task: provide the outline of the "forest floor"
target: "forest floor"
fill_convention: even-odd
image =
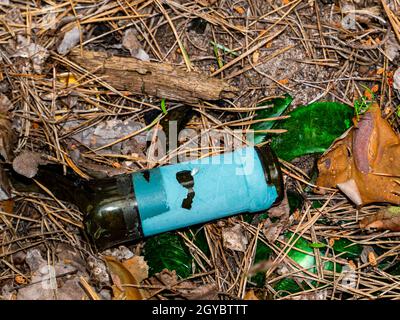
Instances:
[[[21,173],[34,177],[38,165],[57,164],[83,178],[101,178],[169,164],[171,153],[185,153],[192,147],[196,157],[200,156],[199,146],[182,143],[162,157],[149,156],[148,152],[157,142],[155,138],[146,143],[146,129],[164,130],[160,117],[173,117],[172,110],[178,110],[178,119],[189,119],[183,125],[200,133],[216,129],[228,136],[233,136],[233,129],[247,131],[260,103],[288,94],[294,99],[289,109],[319,101],[336,101],[353,108],[356,100],[372,90],[384,116],[397,132],[400,124],[398,113],[400,94],[393,89],[393,75],[400,65],[400,0],[324,0],[114,0],[70,0],[38,1],[0,0],[0,121],[10,121],[14,139],[7,133],[7,123],[2,125],[0,150],[4,172],[18,156]],[[265,214],[241,215],[99,251],[84,233],[82,213],[70,203],[58,200],[49,190],[40,193],[12,190],[12,199],[3,201],[0,213],[0,298],[5,299],[292,299],[398,299],[400,295],[400,232],[385,230],[362,231],[358,222],[382,209],[386,204],[368,205],[358,208],[338,190],[322,195],[313,193],[318,153],[297,158],[290,162],[281,160],[287,196],[282,203]],[[174,99],[169,91],[163,99],[163,90],[180,91],[162,82],[160,90],[143,94],[111,82],[100,69],[73,59],[72,51],[77,55],[93,51],[171,65],[175,71],[200,72],[229,84],[234,92],[220,99]],[[224,153],[225,140],[209,139],[207,154]],[[270,130],[269,135],[278,135],[279,131]]]

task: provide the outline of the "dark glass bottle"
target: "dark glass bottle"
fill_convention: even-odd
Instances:
[[[87,232],[97,247],[102,249],[149,236],[237,214],[257,212],[267,209],[282,198],[283,182],[279,164],[275,156],[267,145],[261,148],[249,147],[224,154],[192,161],[164,166],[127,175],[120,175],[110,178],[86,181],[73,174],[64,175],[50,166],[42,167],[35,178],[43,184],[59,198],[77,205],[85,215],[84,221]]]

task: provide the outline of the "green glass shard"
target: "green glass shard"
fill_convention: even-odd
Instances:
[[[171,271],[176,270],[177,275],[182,278],[186,278],[192,274],[192,263],[193,259],[182,238],[176,233],[168,232],[147,239],[144,248],[144,256],[149,268],[149,275],[151,276],[165,269],[167,269]]]
[[[203,227],[202,227],[198,229],[194,228],[189,228],[189,231],[185,233],[191,241],[192,240],[195,245],[207,256],[211,255],[210,254],[210,251],[204,229]],[[191,231],[193,232],[188,232]]]
[[[303,238],[301,236],[296,242],[293,247],[293,249],[288,252],[288,256],[293,260],[298,263],[301,267],[312,272],[315,272],[315,262],[314,253],[310,242]],[[286,237],[288,241],[293,234],[288,232]],[[299,236],[295,235],[292,241],[293,241]],[[294,249],[296,248],[301,250],[301,251]]]
[[[258,263],[262,261],[268,260],[272,251],[267,245],[262,242],[258,240],[256,248],[256,251],[254,260],[254,264]],[[250,281],[256,283],[257,287],[262,287],[264,286],[265,278],[265,272],[258,272],[257,274],[253,276],[249,279]]]
[[[278,292],[280,292],[280,296],[287,296],[285,295],[296,293],[303,290],[297,283],[294,279],[288,278],[284,278],[286,279],[281,280],[275,285],[274,286],[274,290]]]
[[[285,94],[284,98],[276,98],[262,103],[258,105],[258,107],[271,105],[271,107],[266,109],[258,110],[254,119],[255,120],[266,119],[280,116],[284,113],[293,100],[292,96]],[[264,122],[259,122],[252,125],[251,129],[256,130],[254,131],[261,130],[267,130],[272,128],[278,121],[262,121]],[[260,143],[264,140],[268,133],[259,132],[261,133],[254,132],[254,143],[256,144]]]
[[[340,239],[335,241],[333,247],[334,250],[336,254],[340,254],[341,252],[341,257],[344,258],[349,259],[353,259],[359,257],[363,249],[361,245],[355,243],[346,238],[342,238]]]
[[[322,153],[331,145],[333,141],[347,130],[351,126],[354,110],[346,105],[335,102],[316,102],[306,106],[301,106],[290,112],[290,118],[278,121],[273,128],[286,129],[287,132],[273,136],[271,146],[280,158],[289,161],[297,157],[308,154],[317,153]]]
[[[316,209],[321,208],[323,204],[322,203],[321,201],[317,200],[316,200],[312,202],[312,208]]]
[[[320,248],[322,249],[326,245],[320,246],[320,243],[312,243],[301,237],[295,242],[293,249],[288,252],[288,256],[293,260],[298,263],[301,267],[313,273],[317,273],[316,266],[316,261],[314,255],[313,247]],[[295,280],[290,278],[286,278],[279,281],[274,287],[275,291],[280,291],[292,293],[298,292],[302,290]],[[331,271],[341,272],[342,266],[329,261],[324,262],[324,269]],[[293,233],[287,232],[284,237],[288,240],[292,237]],[[302,283],[305,287],[309,287],[303,281]],[[298,237],[295,235],[292,241],[293,241]],[[316,282],[312,282],[314,286],[318,284]],[[296,250],[296,248],[300,250]]]
[[[389,259],[385,259],[380,263],[378,264],[378,268],[382,270],[384,270],[391,275],[396,276],[400,276],[400,263],[398,263],[398,262],[393,265],[393,263],[394,262],[390,261],[394,259],[392,257],[389,261]]]
[[[144,256],[149,266],[149,275],[151,276],[165,269],[172,271],[175,270],[178,276],[185,279],[193,273],[192,266],[195,262],[184,241],[177,233],[172,232],[168,232],[147,239],[144,248]],[[187,228],[185,232],[188,237],[206,256],[210,256],[210,252],[205,234],[204,228]]]

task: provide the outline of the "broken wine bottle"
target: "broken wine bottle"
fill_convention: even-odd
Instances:
[[[97,247],[103,249],[119,244],[162,233],[242,213],[263,211],[282,199],[283,185],[282,176],[277,158],[269,147],[266,145],[262,147],[247,147],[223,154],[185,162],[163,166],[126,175],[120,175],[109,178],[86,181],[77,177],[69,177],[42,167],[39,171],[35,179],[47,187],[57,198],[75,203],[85,215],[84,223],[87,232]]]

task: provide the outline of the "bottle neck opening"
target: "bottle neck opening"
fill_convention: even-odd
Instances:
[[[282,201],[284,196],[284,185],[282,172],[280,166],[279,161],[276,155],[268,144],[258,147],[256,145],[255,150],[256,150],[261,162],[266,180],[269,185],[274,185],[277,191],[278,196],[274,203],[276,204]]]

